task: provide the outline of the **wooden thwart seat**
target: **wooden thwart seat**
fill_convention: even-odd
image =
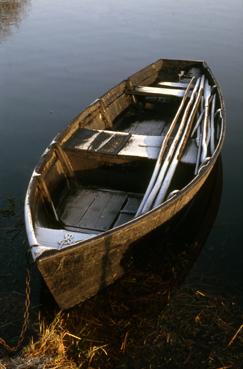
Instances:
[[[188,83],[186,82],[172,82],[162,81],[158,83],[159,86],[166,87],[181,89],[186,89],[188,85]]]
[[[166,96],[183,97],[184,93],[185,93],[184,89],[168,88],[158,87],[142,86],[138,86],[133,89],[127,91],[128,94],[136,95],[153,96],[162,96],[160,97]]]
[[[64,149],[69,150],[76,150],[85,151],[89,153],[93,153],[116,156],[123,157],[138,157],[150,159],[156,159],[164,136],[137,135],[125,132],[81,129],[75,133],[75,135],[65,144]]]
[[[78,151],[87,152],[94,155],[100,155],[100,154],[120,157],[121,158],[133,157],[150,159],[151,160],[156,160],[164,137],[163,135],[158,136],[131,134],[131,133],[115,131],[79,129],[64,145],[64,150]],[[181,161],[185,163],[195,163],[197,149],[195,140],[191,139]]]

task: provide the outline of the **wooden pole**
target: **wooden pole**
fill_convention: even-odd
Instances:
[[[182,156],[190,136],[192,125],[194,121],[200,102],[203,91],[200,89],[190,115],[188,119],[187,124],[182,136],[178,145],[172,161],[168,170],[166,176],[163,181],[162,185],[158,194],[154,202],[154,207],[155,207],[161,204],[164,200],[175,172],[177,166]]]
[[[177,145],[183,132],[187,119],[191,106],[195,97],[196,92],[198,88],[200,82],[200,78],[198,78],[192,93],[189,101],[184,112],[181,122],[173,141],[165,158],[159,172],[158,177],[151,191],[147,197],[143,207],[141,211],[141,213],[143,213],[147,211],[152,207],[154,199],[155,199],[160,189],[163,180],[169,165],[171,161]]]
[[[186,90],[179,107],[166,135],[162,143],[162,144],[152,176],[144,196],[135,216],[137,217],[137,216],[141,215],[142,211],[143,208],[148,198],[157,178],[161,165],[162,160],[170,138],[174,130],[179,117],[185,104],[186,100],[190,93],[191,87],[195,79],[195,77],[193,77],[187,87]]]

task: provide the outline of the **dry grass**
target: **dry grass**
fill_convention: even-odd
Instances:
[[[39,339],[37,342],[31,341],[26,348],[25,347],[19,356],[3,361],[0,365],[0,369],[71,369],[76,369],[77,367],[75,363],[67,357],[65,346],[65,338],[69,333],[63,329],[63,319],[61,314],[59,313],[51,324],[47,325],[42,321],[39,322]]]
[[[135,295],[130,295],[128,286],[125,300],[120,284],[119,291],[112,288],[107,291],[106,295],[89,301],[79,308],[72,309],[64,318],[66,328],[83,339],[69,341],[67,348],[69,354],[82,369],[89,369],[92,365],[92,369],[183,369],[210,369],[227,368],[238,369],[242,368],[243,358],[242,346],[243,342],[242,326],[243,318],[243,312],[241,304],[231,295],[216,294],[206,288],[181,288],[172,296],[167,306],[163,310],[162,285],[157,278],[155,287],[155,278],[144,280],[148,287]],[[133,283],[133,292],[137,291],[142,282],[141,279],[137,285]]]
[[[243,353],[242,349],[243,341],[242,329],[243,311],[241,304],[233,295],[226,296],[222,294],[214,294],[206,289],[187,288],[183,288],[174,296],[173,303],[169,304],[161,314],[158,320],[158,326],[160,329],[163,357],[163,367],[176,369],[183,368],[205,368],[209,369],[230,368],[238,369],[242,368],[243,362]]]
[[[163,292],[164,284],[158,275],[145,278],[144,273],[142,279],[137,274],[137,284],[134,276],[119,283],[118,288],[111,287],[98,296],[75,308],[65,313],[58,313],[51,324],[47,325],[42,320],[38,323],[39,339],[36,343],[32,340],[23,350],[18,357],[6,360],[0,364],[0,369],[74,369],[78,368],[87,369],[155,369],[195,369],[212,369],[227,368],[238,369],[242,368],[243,356],[242,348],[243,342],[243,312],[241,304],[232,296],[217,295],[202,286],[178,289],[169,300],[167,305],[163,310]]]

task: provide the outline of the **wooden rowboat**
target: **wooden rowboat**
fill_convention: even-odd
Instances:
[[[192,199],[202,186],[212,169],[221,150],[225,133],[225,117],[223,100],[219,86],[206,63],[201,61],[164,60],[159,60],[136,73],[110,90],[80,113],[68,126],[65,131],[57,135],[42,156],[32,175],[26,195],[25,210],[25,218],[27,234],[32,255],[47,285],[59,306],[63,309],[69,308],[94,295],[104,286],[109,285],[123,274],[122,261],[129,246],[173,217]]]

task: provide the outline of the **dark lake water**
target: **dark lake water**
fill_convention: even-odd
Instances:
[[[184,59],[205,59],[208,63],[222,87],[226,105],[227,119],[227,134],[222,155],[223,173],[223,190],[218,215],[204,249],[194,268],[198,274],[207,273],[227,290],[242,291],[243,271],[243,173],[242,169],[243,155],[243,6],[242,0],[225,1],[191,0],[178,1],[166,0],[137,1],[85,0],[54,1],[44,0],[0,0],[0,192],[2,207],[7,197],[15,198],[21,208],[30,175],[40,155],[56,133],[62,130],[71,119],[90,103],[109,88],[137,70],[161,57]],[[16,263],[10,265],[16,274],[21,270],[24,253],[20,245],[13,247],[5,242],[1,243],[1,267],[4,272],[0,288],[7,290],[13,288],[11,283],[7,282],[9,273],[6,260],[14,254]]]

